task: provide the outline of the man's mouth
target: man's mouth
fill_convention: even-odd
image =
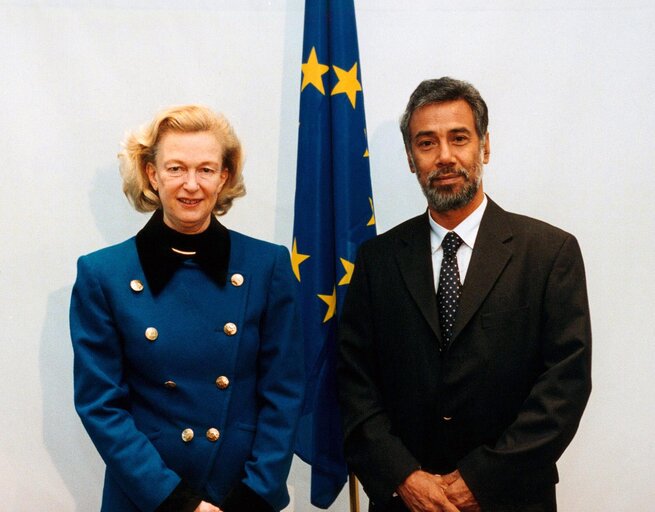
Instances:
[[[428,179],[431,185],[441,186],[442,185],[450,185],[462,179],[466,181],[469,178],[468,173],[465,169],[445,168],[446,169],[435,170],[429,174]]]
[[[450,180],[456,178],[463,177],[463,173],[459,173],[455,172],[457,173],[453,173],[441,174],[439,175],[432,179],[439,181],[444,180]]]

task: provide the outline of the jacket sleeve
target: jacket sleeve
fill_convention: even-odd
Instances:
[[[180,482],[179,476],[165,465],[158,452],[145,435],[137,429],[130,412],[130,394],[123,375],[123,358],[121,337],[116,327],[112,313],[90,258],[84,256],[78,260],[78,275],[72,293],[70,313],[70,326],[74,355],[74,387],[75,407],[89,435],[107,466],[108,472],[141,511],[153,511],[174,491]]]
[[[513,422],[494,445],[480,446],[459,461],[458,467],[465,481],[483,507],[485,503],[497,502],[514,489],[528,494],[530,482],[557,478],[551,474],[555,463],[574,436],[591,390],[591,331],[583,261],[578,244],[574,237],[567,235],[554,259],[547,281],[540,324],[540,346],[543,358],[543,371],[535,383]]]
[[[377,385],[380,377],[375,362],[375,333],[372,325],[373,311],[372,299],[367,283],[366,246],[362,246],[356,261],[354,273],[346,295],[339,330],[339,355],[337,367],[338,390],[344,425],[344,445],[346,461],[361,481],[366,492],[374,503],[382,504],[391,498],[396,489],[409,474],[420,467],[418,460],[411,454],[400,439],[391,432],[391,423],[384,406]]]
[[[258,373],[257,394],[259,405],[256,433],[250,458],[245,467],[245,477],[242,483],[259,495],[276,510],[284,508],[289,502],[286,482],[293,455],[293,447],[304,394],[304,377],[303,344],[296,294],[297,287],[291,269],[288,251],[280,245],[277,249],[267,292],[267,303],[261,324],[260,343],[258,358]]]

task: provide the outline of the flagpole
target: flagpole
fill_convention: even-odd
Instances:
[[[354,473],[350,472],[349,475],[349,488],[350,508],[350,512],[360,512],[359,499],[359,487],[357,478]]]

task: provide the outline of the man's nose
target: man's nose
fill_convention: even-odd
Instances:
[[[443,166],[448,165],[455,163],[454,154],[449,144],[447,143],[442,143],[439,148],[439,151],[437,155],[437,165]]]

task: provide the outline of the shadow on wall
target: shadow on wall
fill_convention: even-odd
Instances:
[[[104,473],[104,465],[91,442],[74,409],[73,398],[73,354],[70,338],[68,321],[71,287],[66,287],[49,294],[40,350],[39,364],[43,402],[43,419],[44,445],[75,503],[75,512],[99,511]],[[122,192],[122,183],[117,164],[98,168],[89,195],[89,202],[95,223],[104,241],[103,245],[115,244],[135,234],[148,219],[145,215],[136,214]]]
[[[43,402],[43,426],[44,444],[58,472],[75,502],[75,511],[82,512],[99,509],[104,466],[100,458],[88,437],[74,409],[73,400],[73,355],[68,326],[68,313],[71,288],[66,287],[49,294],[39,357],[39,365]]]
[[[89,194],[90,207],[98,230],[108,246],[121,242],[137,233],[147,221],[149,216],[135,212],[122,191],[122,180],[118,168],[118,160],[114,167],[108,166],[99,168],[96,173],[92,189]]]
[[[427,204],[414,174],[410,172],[406,154],[397,121],[389,120],[378,126],[373,133],[369,133],[369,143],[371,175],[376,212],[377,232],[380,234],[408,219],[425,211]]]
[[[277,185],[274,242],[290,246],[292,239],[295,195],[297,143],[299,120],[299,99],[301,80],[302,41],[301,37],[304,17],[304,6],[300,1],[288,2],[285,20],[283,64],[280,105],[279,138],[279,149],[277,165]]]

